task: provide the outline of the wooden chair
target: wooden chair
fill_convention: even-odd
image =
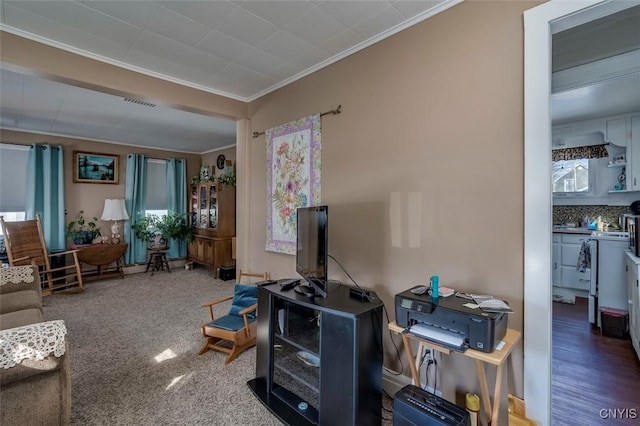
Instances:
[[[269,274],[265,272],[261,274],[239,271],[237,282],[234,287],[234,296],[211,300],[203,304],[202,307],[208,307],[211,321],[201,326],[202,335],[207,339],[200,351],[199,356],[212,349],[220,351],[228,354],[225,365],[234,360],[240,353],[256,344],[257,323],[256,319],[257,309],[257,286],[249,284],[242,284],[242,279],[258,278],[263,281],[268,279]],[[232,299],[232,303],[229,313],[225,316],[215,319],[212,306]],[[227,346],[221,345],[226,342]]]
[[[0,223],[4,236],[8,259],[10,266],[31,265],[38,266],[41,276],[41,282],[47,287],[42,290],[44,295],[50,294],[55,290],[78,285],[80,291],[84,290],[80,265],[77,254],[78,250],[63,251],[49,254],[46,244],[39,215],[35,219],[16,222],[5,222],[4,217],[0,215]],[[54,268],[50,267],[53,258],[62,258],[62,266]],[[66,265],[65,260],[66,255],[71,255],[74,264]]]

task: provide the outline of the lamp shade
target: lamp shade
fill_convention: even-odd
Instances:
[[[129,218],[126,208],[124,199],[105,199],[104,209],[100,220],[106,221],[111,220],[128,220]]]

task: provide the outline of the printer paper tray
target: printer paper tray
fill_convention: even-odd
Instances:
[[[467,346],[464,338],[461,334],[436,327],[420,323],[417,323],[405,331],[416,336],[447,348],[462,352],[466,350]]]

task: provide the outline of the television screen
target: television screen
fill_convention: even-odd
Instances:
[[[327,297],[328,290],[327,281],[328,239],[328,206],[316,206],[297,209],[297,236],[296,259],[296,272],[305,279],[315,294]]]

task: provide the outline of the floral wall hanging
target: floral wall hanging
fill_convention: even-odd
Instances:
[[[295,255],[296,245],[296,208],[321,205],[321,133],[320,114],[315,114],[269,129],[265,131],[267,142],[267,228],[266,250]]]

